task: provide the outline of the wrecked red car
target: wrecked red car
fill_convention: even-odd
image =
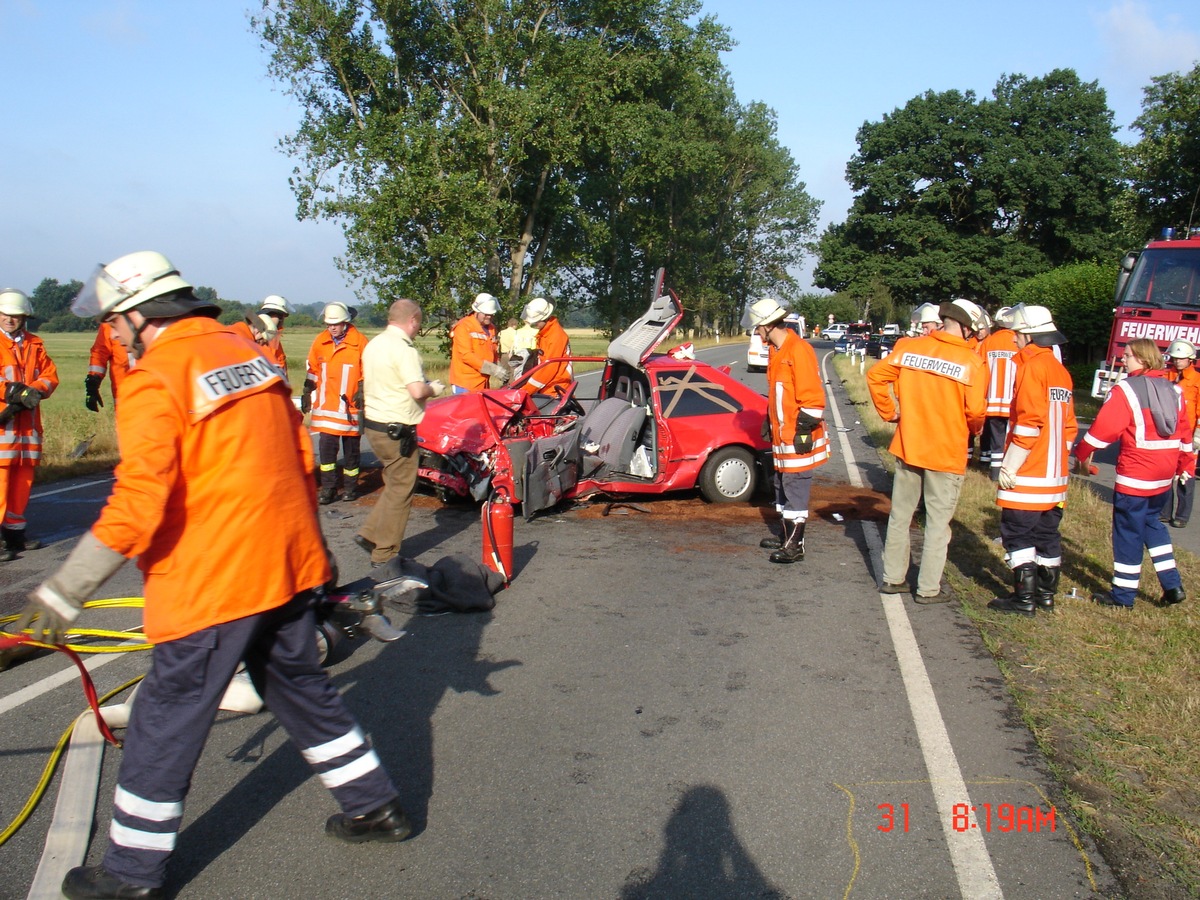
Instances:
[[[560,396],[534,395],[519,388],[542,367],[557,361],[547,359],[506,387],[432,400],[418,429],[420,479],[439,490],[444,499],[504,497],[521,504],[527,518],[562,501],[597,495],[645,495],[698,488],[707,501],[718,503],[747,501],[771,468],[770,445],[760,437],[767,399],[730,376],[728,367],[714,367],[685,354],[654,354],[655,350],[682,318],[683,309],[673,290],[663,290],[663,272],[658,271],[649,310],[608,346],[607,357],[571,357],[572,363],[604,363],[601,370],[577,376]]]

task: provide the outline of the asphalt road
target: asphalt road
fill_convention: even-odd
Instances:
[[[1101,858],[1062,810],[1047,824],[1057,791],[974,628],[953,605],[919,607],[906,598],[880,596],[875,587],[887,482],[835,378],[838,447],[818,477],[816,497],[858,496],[876,514],[860,519],[835,503],[814,504],[805,562],[771,566],[756,545],[765,532],[758,510],[708,506],[688,495],[599,516],[594,506],[516,523],[516,577],[491,614],[398,620],[409,632],[395,644],[359,643],[330,671],[395,779],[419,832],[403,845],[346,846],[324,837],[322,826],[334,805],[269,714],[220,716],[197,772],[167,888],[182,897],[663,898],[1093,897],[1120,894]],[[77,679],[33,696],[65,662],[46,656],[0,673],[0,818],[7,822],[32,788],[58,735],[83,705]],[[29,513],[32,529],[56,542],[2,568],[4,613],[17,610],[25,593],[58,564],[94,516],[108,483],[95,479],[38,491]],[[424,501],[411,520],[404,552],[428,564],[449,553],[479,554],[480,528],[476,511]],[[26,896],[54,808],[52,794],[3,850],[2,898]],[[350,542],[371,501],[323,508],[322,521],[348,580],[366,575],[368,559]],[[112,750],[104,763],[90,861],[103,854],[116,765]],[[145,656],[121,653],[94,671],[102,691],[143,671]],[[764,376],[745,374],[743,343],[701,352],[762,390]],[[137,595],[140,578],[129,565],[104,589],[107,596]],[[119,627],[133,612],[89,613],[98,627]]]

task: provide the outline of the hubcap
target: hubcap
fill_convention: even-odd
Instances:
[[[741,459],[731,459],[722,463],[718,468],[715,474],[715,484],[722,495],[728,497],[735,497],[745,492],[751,483],[752,473],[749,467]]]

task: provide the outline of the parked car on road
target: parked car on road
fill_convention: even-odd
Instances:
[[[534,395],[519,389],[542,368],[557,360],[545,360],[507,387],[455,395],[430,401],[418,429],[419,477],[446,497],[484,499],[497,494],[522,504],[526,518],[568,499],[582,499],[595,494],[646,495],[698,488],[706,500],[717,503],[747,501],[771,469],[770,444],[759,436],[766,413],[766,397],[732,377],[728,366],[716,367],[699,360],[653,353],[683,316],[682,306],[673,291],[663,291],[663,272],[659,270],[649,310],[608,346],[607,357],[571,357],[573,363],[594,362],[604,365],[599,378],[575,379],[560,396]]]
[[[835,342],[844,338],[847,332],[848,326],[843,323],[834,323],[823,329],[821,333],[821,337]]]
[[[892,352],[897,337],[893,335],[885,333],[871,335],[866,344],[866,351],[867,355],[878,359],[882,359]]]

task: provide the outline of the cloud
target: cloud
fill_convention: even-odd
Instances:
[[[1111,73],[1112,87],[1139,90],[1149,84],[1152,77],[1173,72],[1188,71],[1200,60],[1200,31],[1185,22],[1182,14],[1164,11],[1157,21],[1146,3],[1139,0],[1121,0],[1112,4],[1107,11],[1093,15],[1101,41],[1108,56],[1107,71]],[[1184,3],[1184,8],[1193,8]]]

